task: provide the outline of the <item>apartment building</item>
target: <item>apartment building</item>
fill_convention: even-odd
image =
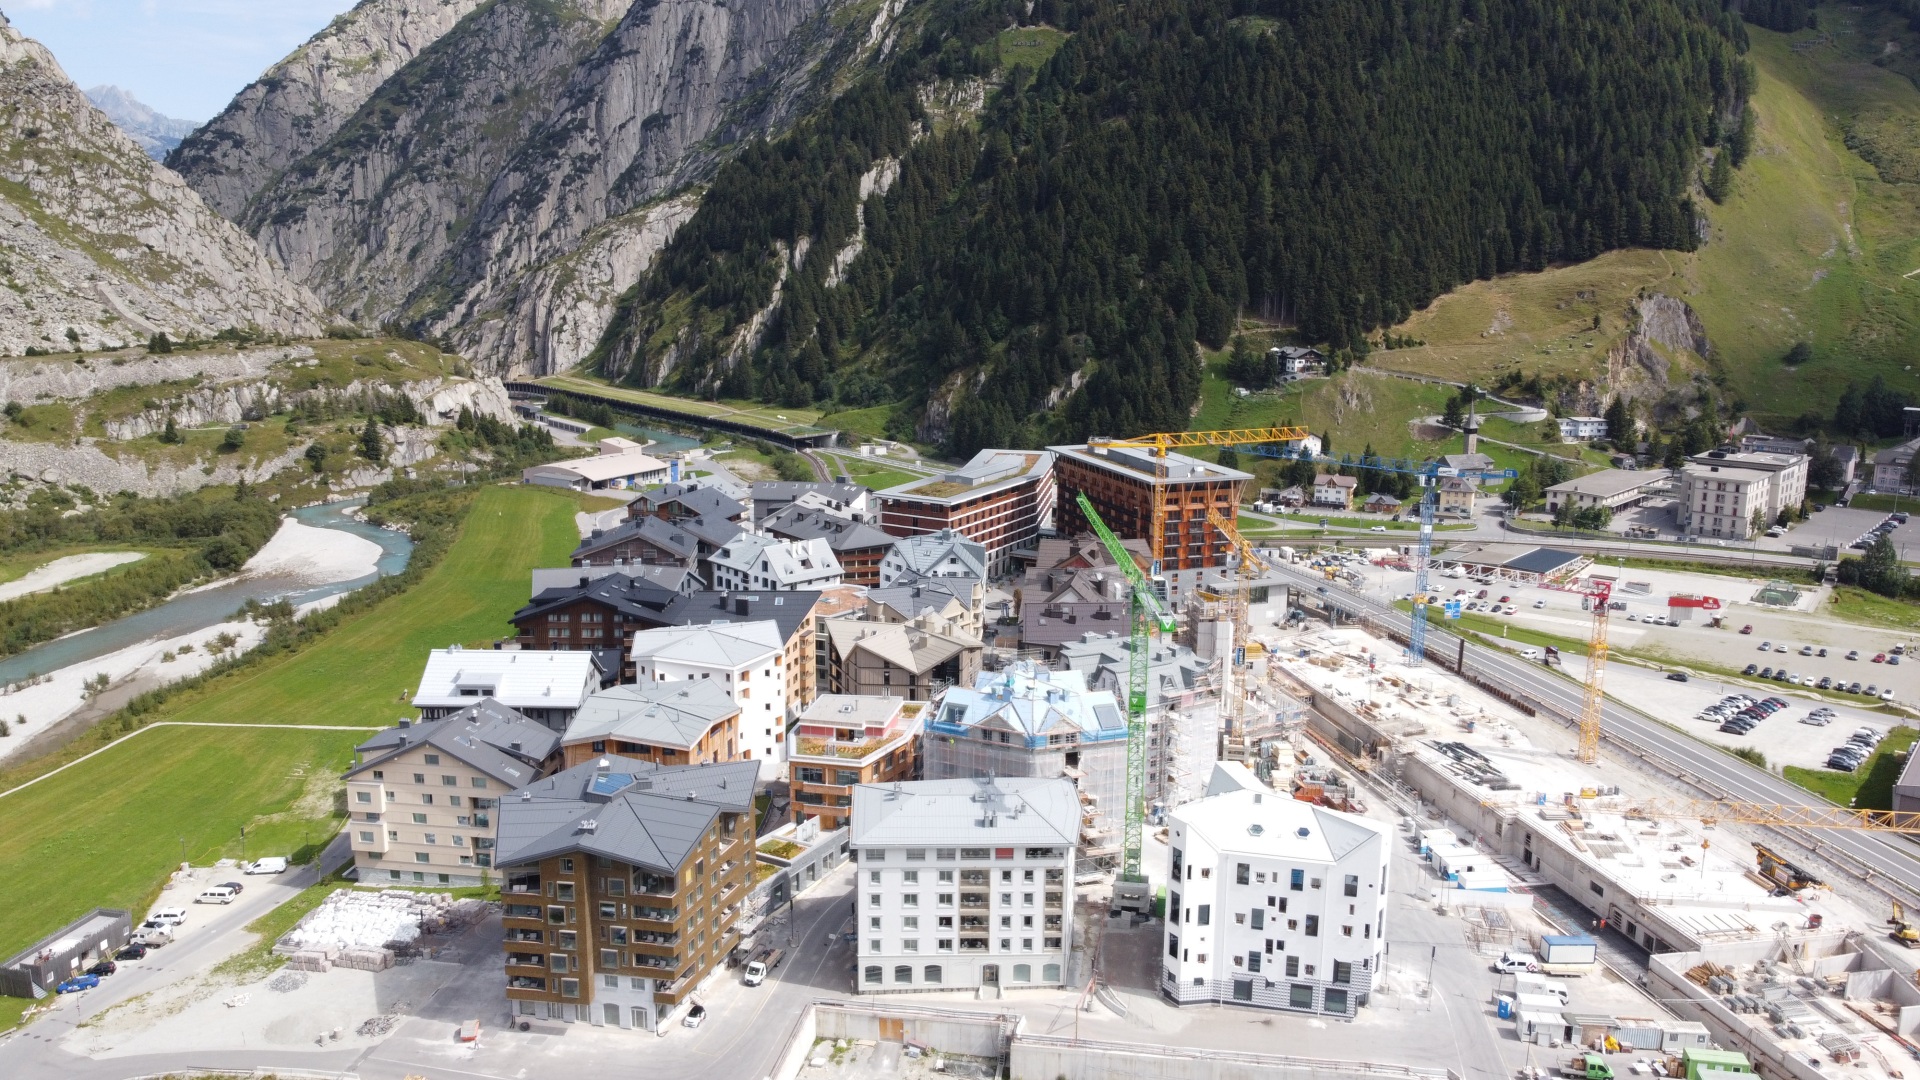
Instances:
[[[466,649],[458,646],[432,650],[412,702],[423,720],[435,720],[452,714],[489,697],[558,733],[562,732],[589,695],[618,674],[600,653],[590,651],[509,649],[503,650]]]
[[[1616,512],[1641,505],[1656,488],[1664,487],[1669,482],[1669,474],[1662,470],[1634,470],[1606,469],[1550,486],[1543,491],[1549,511],[1558,511],[1563,505],[1578,509],[1600,507]]]
[[[1064,779],[986,778],[856,786],[850,844],[856,860],[857,991],[867,993],[937,989],[1055,987],[1065,985],[1072,942],[1074,899],[1074,840],[1080,808],[1072,785]]]
[[[1560,436],[1563,442],[1586,441],[1596,439],[1605,439],[1608,435],[1608,423],[1604,418],[1588,416],[1560,417],[1557,422]]]
[[[708,625],[721,627],[750,622],[773,621],[783,642],[789,717],[813,699],[819,686],[815,675],[814,610],[826,593],[813,591],[748,593],[706,592],[695,593],[674,602],[662,611],[654,628]]]
[[[739,734],[740,707],[722,685],[708,680],[621,685],[604,689],[590,696],[560,739],[562,767],[571,768],[608,755],[668,766],[723,763],[742,759]]]
[[[1682,470],[1682,501],[1678,512],[1681,529],[1692,535],[1746,540],[1765,531],[1776,519],[1775,474],[1720,465],[1689,462]]]
[[[904,579],[946,577],[969,578],[984,581],[987,577],[987,549],[953,529],[899,538],[881,562],[878,585],[889,587]]]
[[[752,522],[750,505],[713,483],[697,481],[669,484],[644,492],[628,504],[629,520],[645,516],[657,517],[672,522],[682,522],[697,518],[730,522],[744,527]]]
[[[1768,492],[1769,502],[1765,508],[1770,519],[1783,510],[1799,510],[1805,499],[1811,459],[1803,453],[1790,454],[1763,452],[1741,452],[1723,448],[1688,457],[1688,464],[1712,468],[1730,468],[1770,474],[1772,478]]]
[[[869,589],[865,619],[872,622],[915,623],[948,635],[985,639],[985,585],[980,579],[959,577],[931,578],[908,575],[889,587]]]
[[[850,824],[852,791],[856,785],[918,779],[918,742],[926,704],[894,696],[872,697],[831,694],[819,697],[801,714],[789,746],[788,774],[794,822],[815,819],[822,831],[834,831]]]
[[[819,599],[812,608],[814,663],[814,684],[817,693],[826,693],[832,689],[832,650],[828,630],[828,623],[839,621],[862,621],[867,611],[868,587],[843,584],[822,590]]]
[[[624,649],[633,632],[652,624],[668,606],[685,595],[683,591],[624,574],[612,573],[596,576],[582,575],[567,585],[541,590],[511,617],[522,650],[565,650]],[[623,681],[632,679],[623,660]]]
[[[553,731],[493,699],[482,699],[446,716],[417,723],[401,722],[356,747],[356,765],[346,772],[347,833],[360,882],[457,887],[481,886],[494,861],[497,801],[505,793],[534,781],[561,741]]]
[[[970,686],[954,686],[940,696],[929,715],[921,749],[923,777],[932,780],[990,777],[1069,778],[1082,805],[1081,821],[1071,837],[1083,860],[1110,858],[1120,851],[1127,764],[1127,723],[1124,708],[1111,691],[1089,689],[1080,671],[1051,671],[1021,662],[1001,672],[981,672]]]
[[[1173,806],[1200,794],[1217,758],[1224,667],[1217,658],[1159,638],[1149,644],[1146,711],[1148,799]],[[1107,691],[1120,701],[1127,692],[1131,654],[1130,639],[1117,630],[1108,632],[1090,631],[1057,647],[1057,663],[1081,675],[1090,689]]]
[[[839,516],[828,510],[809,507],[802,503],[794,503],[776,512],[761,523],[761,532],[771,537],[795,541],[821,541],[826,543],[841,568],[843,583],[869,586],[878,585],[881,562],[892,549],[896,539],[874,525]]]
[[[570,554],[570,563],[577,567],[626,566],[674,566],[695,572],[703,582],[710,580],[706,561],[717,551],[745,532],[738,522],[719,516],[698,516],[673,519],[644,515],[628,519],[611,530],[594,529]]]
[[[888,533],[901,537],[952,530],[981,545],[985,556],[985,576],[1002,576],[1015,571],[1015,552],[1031,549],[1037,544],[1041,531],[1051,528],[1055,509],[1054,456],[1051,452],[984,449],[959,469],[878,492],[881,525]]]
[[[509,794],[499,809],[499,855],[508,1007],[515,1017],[654,1031],[669,1025],[738,940],[735,928],[751,886],[755,765],[746,762],[665,768],[616,758],[603,768],[597,760],[564,771]]]
[[[710,580],[715,590],[776,591],[815,590],[842,582],[842,568],[826,539],[790,540],[773,536],[742,534],[712,553],[707,559]]]
[[[741,623],[664,628],[638,632],[629,646],[638,685],[710,681],[719,685],[739,706],[736,749],[740,757],[758,762],[763,779],[772,779],[781,771],[790,704],[788,697],[789,646],[772,620]]]
[[[1232,520],[1237,513],[1242,489],[1252,475],[1178,453],[1159,455],[1143,449],[1078,446],[1049,447],[1056,455],[1055,471],[1058,488],[1056,527],[1062,533],[1092,532],[1076,504],[1076,496],[1083,491],[1110,529],[1121,537],[1152,537],[1151,518],[1157,489],[1165,515],[1163,550],[1150,553],[1165,572],[1229,566],[1230,543],[1206,521],[1209,508]]]
[[[895,695],[918,701],[930,700],[950,685],[969,685],[980,670],[983,647],[979,639],[942,633],[914,624],[834,620],[827,623],[829,651],[829,679],[824,689],[828,692],[869,696]]]
[[[764,524],[771,517],[795,506],[803,510],[824,512],[845,521],[869,521],[874,510],[873,494],[867,487],[852,483],[826,483],[814,481],[755,481],[750,486],[752,520]]]
[[[1161,992],[1177,1005],[1234,1004],[1351,1017],[1366,1004],[1384,955],[1388,856],[1385,825],[1258,789],[1227,791],[1174,809],[1169,816],[1170,861]]]
[[[1314,506],[1342,509],[1350,509],[1357,489],[1357,478],[1335,474],[1319,474],[1314,477],[1311,500]]]

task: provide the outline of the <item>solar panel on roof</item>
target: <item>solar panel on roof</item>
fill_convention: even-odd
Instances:
[[[596,776],[590,783],[588,791],[594,795],[610,796],[619,792],[632,785],[634,781],[633,775],[624,773],[610,773]]]
[[[1537,548],[1504,563],[1506,568],[1520,572],[1546,574],[1577,560],[1579,556],[1573,553],[1545,548]]]
[[[1125,727],[1125,717],[1115,708],[1097,705],[1093,710],[1097,721],[1101,730],[1117,730]]]

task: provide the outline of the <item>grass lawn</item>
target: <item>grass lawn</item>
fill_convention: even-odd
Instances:
[[[1587,649],[1585,641],[1530,629],[1474,613],[1463,613],[1456,621],[1445,618],[1443,609],[1438,605],[1429,605],[1429,626],[1473,631],[1485,638],[1495,641],[1515,642],[1535,646],[1553,646],[1566,655],[1586,655]],[[1413,606],[1407,601],[1395,601],[1393,606],[1404,612],[1411,612]]]
[[[1370,444],[1378,455],[1422,457],[1443,452],[1441,443],[1414,440],[1406,421],[1418,416],[1440,414],[1452,389],[1363,372],[1346,372],[1333,378],[1304,380],[1284,389],[1260,392],[1245,398],[1236,397],[1223,373],[1226,354],[1209,355],[1203,382],[1201,409],[1189,426],[1193,431],[1300,424],[1332,438],[1331,454],[1359,454]],[[1242,456],[1242,468],[1258,463],[1258,459]]]
[[[1853,622],[1904,630],[1920,629],[1920,606],[1911,602],[1889,598],[1852,586],[1836,586],[1826,609],[1828,614]]]
[[[921,472],[892,467],[888,463],[834,455],[822,455],[832,473],[836,476],[843,473],[851,477],[857,483],[877,491],[919,480],[927,479],[929,474]]]
[[[1065,32],[1049,27],[1017,27],[1002,31],[997,40],[1000,65],[1007,70],[1016,66],[1041,67],[1055,53],[1068,36]]]
[[[1857,494],[1849,500],[1849,508],[1889,512],[1904,510],[1911,512],[1920,511],[1920,500],[1910,496],[1902,496],[1884,493]]]
[[[353,732],[251,729],[156,729],[0,802],[7,828],[0,835],[0,905],[11,914],[0,930],[0,955],[7,955],[97,905],[142,909],[181,854],[181,837],[194,862],[239,854],[239,828],[248,825],[247,854],[296,853],[304,844],[323,842],[336,830],[334,780],[363,736]],[[239,673],[172,700],[157,719],[215,723],[305,723],[381,727],[412,711],[405,705],[430,647],[489,641],[507,631],[506,617],[526,600],[530,567],[561,564],[576,542],[575,499],[554,490],[513,485],[482,490],[452,549],[414,589],[354,618],[305,650]],[[15,783],[39,768],[15,770]]]
[[[871,439],[887,438],[886,427],[890,418],[901,407],[898,403],[832,413],[821,418],[821,425],[857,433]]]
[[[1863,809],[1891,809],[1893,786],[1904,764],[1906,754],[1920,736],[1920,730],[1903,726],[1891,730],[1872,756],[1853,773],[1788,766],[1782,770],[1786,779],[1840,806],[1856,806]]]
[[[620,386],[583,374],[552,375],[539,381],[544,385],[563,391],[570,389],[633,402],[698,418],[724,417],[733,421],[763,427],[773,431],[792,433],[818,426],[822,415],[820,410],[805,407],[793,408],[740,400],[702,401]]]

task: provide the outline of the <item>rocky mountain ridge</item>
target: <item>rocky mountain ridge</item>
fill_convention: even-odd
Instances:
[[[199,126],[198,122],[167,117],[148,106],[127,90],[111,85],[99,85],[85,91],[86,97],[155,160],[164,160],[167,154]]]
[[[585,359],[606,329],[618,296],[631,287],[694,209],[697,183],[738,144],[780,130],[866,59],[889,47],[902,4],[859,5],[853,0],[496,0],[366,0],[255,85],[169,159],[191,185],[255,236],[273,256],[345,315],[364,324],[401,325],[446,339],[486,371],[543,373],[573,366]],[[347,79],[316,75],[349,67],[343,57],[380,54]]]
[[[320,301],[265,257],[252,239],[216,214],[175,174],[154,161],[80,92],[45,48],[20,34],[0,15],[0,213],[0,333],[0,355],[21,353],[30,347],[62,351],[129,344],[163,331],[175,336],[211,335],[225,328],[250,328],[273,333],[310,337],[322,331],[326,318]]]

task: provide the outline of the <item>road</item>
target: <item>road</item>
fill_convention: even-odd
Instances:
[[[1631,752],[1634,748],[1672,764],[1689,784],[1714,797],[1769,804],[1801,805],[1817,797],[1806,790],[1756,768],[1670,728],[1646,714],[1609,699],[1603,712],[1606,738]],[[1920,897],[1920,864],[1910,844],[1897,836],[1847,830],[1831,830],[1816,838],[1816,850],[1830,857],[1840,855],[1853,862],[1869,878],[1896,884],[1914,897]],[[1550,671],[1497,650],[1466,643],[1467,668],[1544,703],[1569,717],[1578,717],[1583,707],[1582,687]],[[1363,614],[1402,632],[1410,630],[1411,617],[1375,600],[1290,567],[1275,566],[1277,575],[1313,595],[1325,586],[1325,597],[1354,615]],[[1428,653],[1452,655],[1460,646],[1459,637],[1438,628],[1429,628],[1426,646]]]

